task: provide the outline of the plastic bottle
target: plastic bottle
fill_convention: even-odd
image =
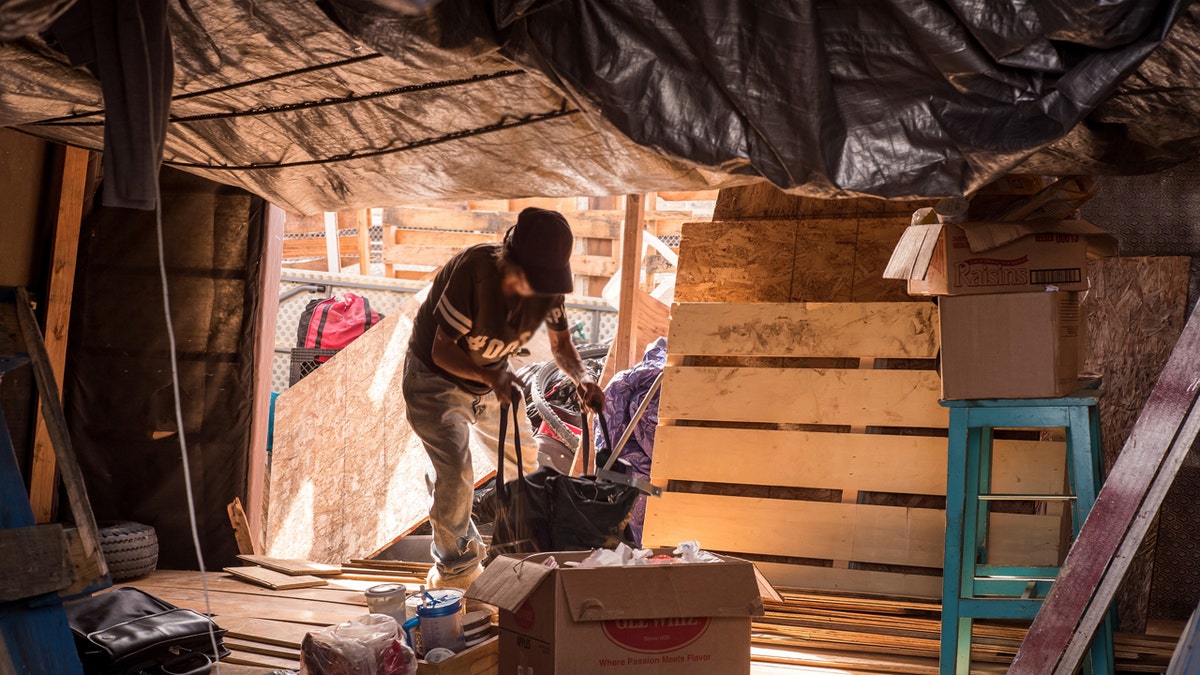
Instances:
[[[441,647],[457,653],[463,651],[465,644],[462,624],[463,592],[456,589],[436,589],[425,592],[424,601],[417,611],[422,642],[426,652]]]

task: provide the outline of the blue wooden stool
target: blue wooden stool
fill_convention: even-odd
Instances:
[[[1092,389],[1061,398],[942,401],[942,405],[950,409],[945,552],[941,631],[940,674],[969,674],[972,620],[977,619],[1033,619],[1058,572],[1058,567],[1009,567],[988,564],[987,537],[988,519],[991,501],[1064,501],[1070,504],[1073,535],[1077,535],[1102,483],[1102,455],[1097,392]],[[1066,453],[1069,494],[995,494],[991,492],[993,430],[999,428],[1066,428]],[[1112,645],[1113,612],[1109,613],[1098,632],[1082,671],[1098,675],[1110,675],[1114,672]]]

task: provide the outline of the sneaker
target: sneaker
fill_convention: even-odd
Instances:
[[[438,566],[435,564],[431,569],[426,579],[427,588],[450,588],[459,589],[465,591],[478,576],[482,573],[483,569],[482,565],[478,564],[467,571],[453,576],[443,576]]]

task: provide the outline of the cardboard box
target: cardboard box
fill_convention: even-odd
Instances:
[[[763,614],[762,597],[779,598],[750,562],[727,558],[718,563],[592,568],[549,568],[541,563],[552,554],[559,563],[586,558],[587,552],[538,554],[522,558],[502,556],[493,561],[468,590],[467,596],[499,607],[499,672],[504,675],[576,675],[614,673],[642,675],[712,673],[727,675],[750,673],[750,617]]]
[[[453,658],[437,663],[430,663],[422,659],[418,661],[418,668],[417,675],[496,675],[498,671],[498,637],[492,637],[486,641],[457,654]]]
[[[909,294],[919,296],[985,294],[1040,291],[1048,289],[1082,291],[1087,289],[1086,260],[1116,255],[1116,239],[1109,234],[1085,221],[1025,221],[916,224],[907,228],[894,252],[883,277],[907,279]]]
[[[1070,394],[1078,388],[1081,319],[1078,294],[1073,292],[1043,292],[1035,293],[979,295],[939,298],[941,345],[942,395],[944,399],[1029,398],[1055,397]]]

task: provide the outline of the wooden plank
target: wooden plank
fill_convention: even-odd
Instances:
[[[739,497],[670,492],[648,502],[643,544],[649,546],[671,546],[693,538],[709,549],[728,552],[941,568],[945,522],[944,511],[934,509]],[[1059,521],[1058,517],[1015,514],[993,514],[992,532],[1007,558],[1023,552],[1028,564],[1041,564],[1058,553]],[[1014,549],[1011,541],[1020,542]]]
[[[69,435],[58,389],[51,369],[39,326],[33,314],[27,291],[19,287],[16,291],[16,311],[23,340],[30,355],[38,391],[58,466],[71,507],[72,515],[79,530],[85,555],[89,557],[95,555],[99,548],[98,531],[88,498],[86,488]],[[107,573],[107,568],[100,556],[101,573]]]
[[[718,196],[719,190],[713,189],[711,190],[679,191],[664,191],[658,193],[658,197],[666,201],[715,201]]]
[[[251,430],[251,442],[249,450],[245,499],[247,514],[247,531],[252,546],[261,552],[266,511],[265,502],[268,457],[267,450],[268,430],[271,420],[272,372],[275,354],[273,339],[256,339],[254,358],[255,368]],[[276,205],[268,205],[264,232],[258,286],[259,297],[277,297],[282,271],[282,236],[287,214]],[[267,302],[262,304],[257,314],[258,335],[267,336],[275,333],[279,311],[279,302]]]
[[[361,591],[346,588],[332,582],[328,585],[278,591],[251,584],[219,572],[211,572],[206,575],[206,581],[209,592],[219,592],[239,595],[256,596],[264,602],[269,602],[271,598],[283,597],[293,599],[301,599],[322,606],[329,605],[328,609],[364,607],[368,604]],[[144,589],[160,588],[202,590],[199,572],[158,570],[149,576],[141,578],[132,584]]]
[[[755,562],[755,566],[775,587],[786,586],[808,589],[847,593],[875,593],[895,596],[918,597],[936,599],[940,598],[942,581],[940,576],[934,576],[824,567],[775,563]]]
[[[398,244],[385,247],[382,255],[385,262],[393,264],[414,264],[442,266],[463,249],[452,246],[435,246]]]
[[[283,260],[292,260],[302,258],[326,257],[328,250],[325,238],[309,237],[302,238],[284,239],[281,256]],[[338,241],[339,250],[354,250],[357,244],[357,238],[353,236],[339,236]]]
[[[610,277],[616,273],[620,265],[617,260],[610,256],[590,255],[575,255],[570,260],[572,273],[576,275],[598,277]]]
[[[232,638],[227,635],[222,642],[232,651],[250,654],[257,654],[299,661],[300,655],[299,648],[287,647],[238,638]]]
[[[626,210],[621,243],[621,268],[623,272],[621,280],[618,305],[619,309],[618,323],[610,355],[617,373],[627,369],[638,359],[634,342],[637,331],[638,308],[635,298],[641,271],[645,209],[645,195],[627,195],[626,200]]]
[[[856,490],[914,494],[945,495],[947,439],[936,437],[675,426],[659,426],[656,432],[652,471],[654,483],[665,486],[667,480],[820,488],[842,488],[853,486]],[[999,493],[1061,493],[1065,475],[1065,444],[1052,442],[998,440],[994,449],[993,490]],[[751,451],[754,461],[732,461],[732,456]]]
[[[274,669],[294,670],[298,668],[300,662],[290,659],[284,659],[272,656],[245,652],[239,652],[233,651],[231,655],[222,660],[223,663],[228,663],[236,665],[243,665]]]
[[[669,348],[672,354],[734,356],[935,358],[939,345],[936,305],[929,302],[896,303],[679,303],[673,310]]]
[[[225,567],[224,571],[242,580],[275,590],[282,590],[306,588],[324,585],[328,584],[327,580],[307,575],[295,576],[256,566],[247,566],[245,567]]]
[[[356,212],[356,220],[357,248],[359,260],[359,274],[365,276],[370,276],[370,235],[371,213],[371,209],[367,209]]]
[[[433,246],[463,248],[483,243],[497,242],[501,240],[501,233],[482,233],[447,231],[415,230],[397,228],[394,232],[394,239],[387,244],[418,246]]]
[[[67,544],[67,552],[73,569],[72,573],[73,583],[59,592],[59,596],[63,598],[69,598],[85,592],[94,592],[111,585],[111,581],[108,577],[106,564],[101,550],[97,549],[89,556],[84,551],[81,538],[77,528],[65,528],[64,533]]]
[[[237,557],[242,560],[286,575],[335,576],[341,573],[342,569],[341,565],[331,565],[298,559],[285,559],[259,555],[243,555]]]
[[[340,272],[340,239],[338,235],[338,214],[335,212],[325,212],[324,217],[324,240],[326,251],[327,272]]]
[[[74,579],[73,570],[63,529],[60,524],[44,524],[35,526],[0,529],[0,602],[14,601],[60,590],[70,586]]]
[[[485,233],[502,234],[517,221],[518,212],[471,211],[425,208],[393,207],[384,209],[383,224],[400,228]],[[619,240],[625,212],[620,210],[589,210],[564,213],[575,237]],[[651,211],[646,211],[646,220],[694,220],[692,213],[684,211]]]
[[[46,349],[56,384],[61,388],[65,362],[83,206],[88,175],[89,151],[72,146],[61,146],[55,152],[61,154],[57,188],[54,241],[45,311],[46,321]],[[39,401],[30,475],[30,501],[36,522],[45,523],[53,521],[57,492],[56,460]]]
[[[659,416],[664,419],[840,425],[859,425],[946,428],[949,414],[939,404],[940,381],[935,371],[771,368],[688,367],[668,366],[665,372]]]
[[[153,594],[172,604],[204,613],[209,611],[206,606],[210,607],[220,626],[226,618],[237,617],[283,621],[320,627],[336,624],[361,615],[363,611],[361,607],[314,602],[277,595],[272,597],[254,596],[235,593],[210,592],[207,603],[203,592],[199,590],[163,587],[159,586]]]
[[[245,512],[242,507],[240,498],[235,497],[233,501],[227,505],[227,510],[240,553],[252,554],[261,553],[261,546],[257,545],[254,538]]]
[[[270,620],[239,617],[222,617],[219,625],[227,630],[227,636],[239,639],[278,646],[299,649],[305,636],[313,628],[310,626]]]
[[[436,664],[432,664],[422,660],[418,661],[417,675],[494,675],[498,672],[499,658],[499,637],[492,637],[484,642],[459,653],[452,659]]]
[[[1058,576],[1014,662],[1014,673],[1051,673],[1062,659],[1064,670],[1073,667],[1063,653],[1081,654],[1113,597],[1133,554],[1116,556],[1138,546],[1200,428],[1200,413],[1194,409],[1200,378],[1200,307],[1194,310],[1126,442],[1074,544],[1069,551]],[[1096,607],[1100,612],[1089,612],[1089,607]]]

